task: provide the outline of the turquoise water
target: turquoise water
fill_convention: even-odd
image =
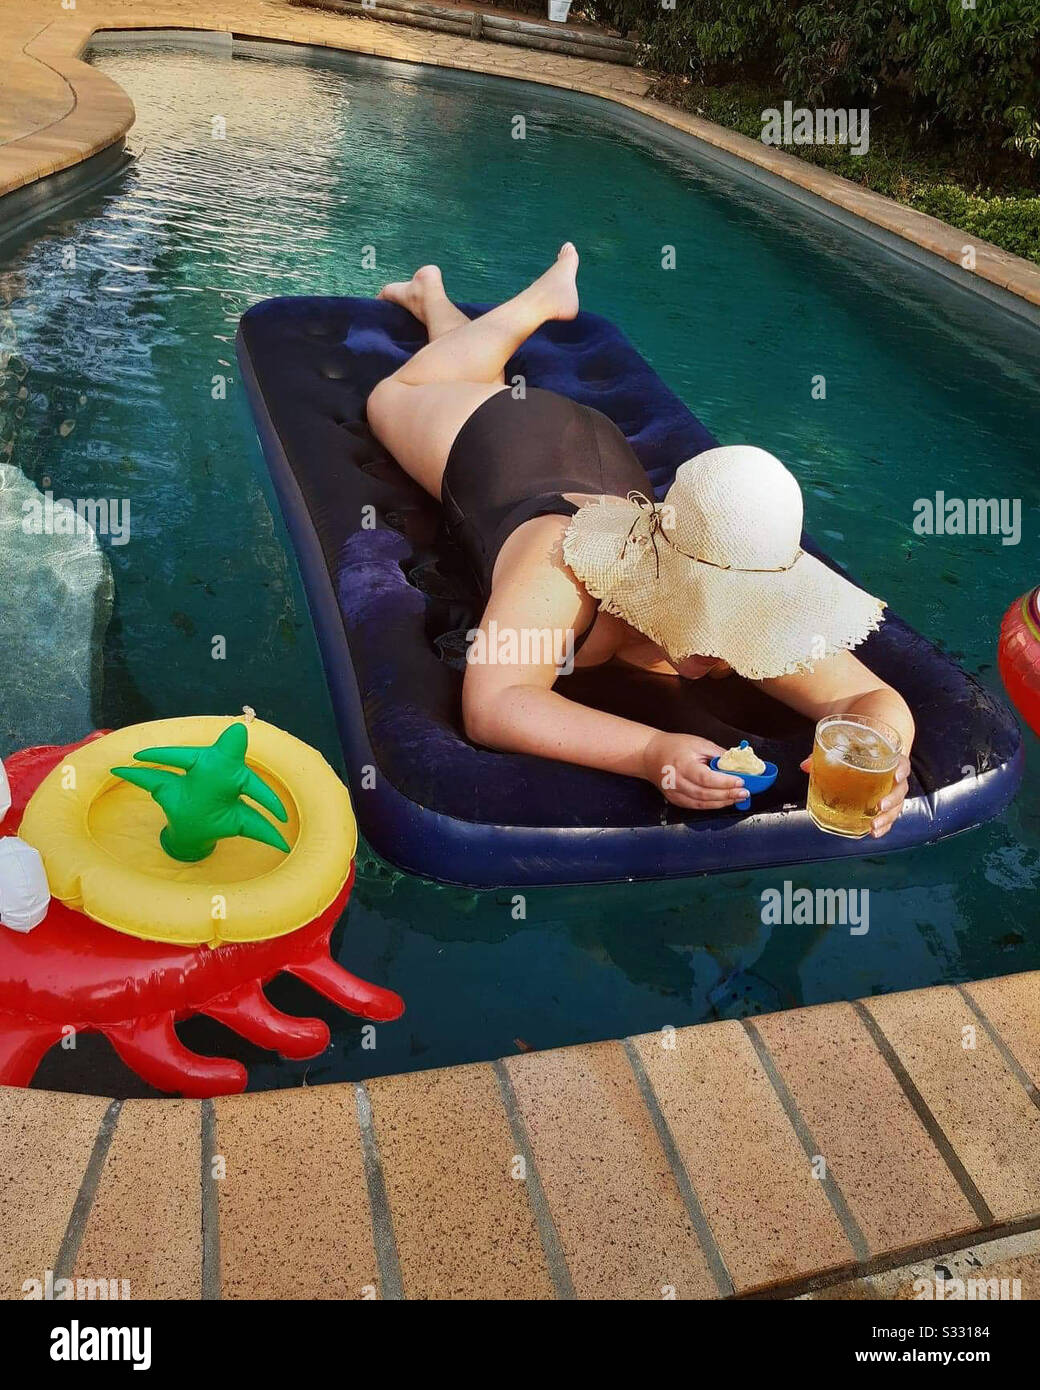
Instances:
[[[338,745],[310,623],[281,528],[265,498],[263,464],[233,358],[238,316],[256,300],[285,293],[365,294],[433,259],[459,298],[500,300],[535,274],[568,236],[582,248],[584,305],[617,321],[665,379],[725,443],[752,442],[778,453],[801,478],[810,528],[858,578],[994,688],[997,626],[1010,600],[1038,580],[1040,335],[862,240],[722,171],[654,152],[589,107],[550,90],[352,59],[289,63],[229,54],[99,47],[94,61],[134,98],[136,164],[104,193],[64,212],[0,259],[5,315],[5,458],[56,495],[129,498],[131,543],[107,547],[116,595],[102,654],[103,690],[91,718],[103,725],[249,704],[338,759]],[[333,1049],[314,1063],[288,1063],[232,1043],[259,1087],[334,1080],[509,1055],[521,1043],[539,1048],[1040,966],[1035,894],[1040,878],[1040,781],[1031,765],[1018,800],[998,821],[940,846],[851,862],[672,883],[528,891],[525,921],[514,920],[510,892],[474,894],[399,876],[362,852],[358,884],[335,946],[344,965],[403,994],[409,1011],[364,1052],[356,1023],[332,1016]],[[871,930],[762,926],[759,894],[788,878],[797,885],[869,888]],[[949,496],[1021,498],[1023,539],[914,536],[912,503],[940,488]],[[114,1065],[102,1044],[46,1059],[38,1082],[94,1089]],[[38,710],[53,709],[54,741],[82,735],[53,689],[38,689]],[[224,1030],[195,1020],[181,1031],[202,1050],[228,1050]],[[280,981],[270,991],[282,1007],[306,1012],[313,995]],[[826,400],[811,398],[814,375],[826,376]],[[212,659],[214,636],[226,638],[226,660]],[[512,139],[515,115],[526,118],[526,140]],[[675,270],[661,269],[665,246],[675,247]],[[5,727],[6,754],[20,731]]]

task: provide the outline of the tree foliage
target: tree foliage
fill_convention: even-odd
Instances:
[[[1015,149],[1034,157],[1040,154],[1040,0],[975,0],[973,8],[958,0],[674,0],[674,9],[659,0],[586,0],[585,11],[625,33],[635,31],[643,47],[643,62],[660,72],[687,75],[702,83],[748,78],[778,82],[781,96],[799,106],[837,106],[900,99],[920,125]]]

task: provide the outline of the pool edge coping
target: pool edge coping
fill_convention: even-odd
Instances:
[[[1014,1185],[1040,1150],[1040,1051],[1030,1029],[1040,993],[1040,970],[959,986],[945,985],[727,1020],[429,1070],[202,1100],[160,1098],[119,1101],[76,1093],[0,1087],[0,1106],[19,1121],[0,1142],[41,1146],[59,1133],[78,1133],[80,1147],[50,1216],[54,1277],[92,1277],[75,1263],[82,1241],[136,1283],[154,1275],[153,1254],[124,1245],[123,1218],[143,1222],[167,1189],[200,1183],[201,1238],[194,1210],[167,1209],[162,1265],[202,1299],[233,1297],[252,1276],[276,1286],[272,1297],[328,1297],[323,1272],[360,1249],[366,1262],[349,1273],[384,1298],[471,1297],[507,1266],[524,1290],[507,1296],[591,1299],[658,1295],[631,1293],[632,1271],[604,1254],[597,1212],[614,1198],[611,1221],[631,1259],[646,1269],[682,1269],[677,1297],[742,1299],[824,1297],[854,1284],[865,1297],[897,1297],[898,1271],[988,1243],[1027,1240],[1034,1297],[1040,1297],[1040,1177],[1033,1173],[1025,1193]],[[349,1233],[323,1223],[311,1276],[273,1261],[250,1272],[257,1245],[276,1252],[295,1228],[323,1211],[335,1191],[354,1214]],[[298,1130],[300,1107],[313,1107],[308,1146],[289,1155],[288,1170],[309,1173],[287,1205],[248,1202],[272,1152],[284,1164],[286,1138]],[[167,1156],[163,1113],[172,1105],[184,1129],[200,1134],[199,1148]],[[699,1161],[699,1129],[722,1112],[726,1151]],[[0,1234],[0,1265],[21,1274],[19,1237]],[[887,1155],[864,1156],[859,1146],[872,1127],[887,1134]],[[973,1092],[970,1126],[945,1094],[960,1084]],[[453,1224],[462,1231],[452,1270],[436,1269]],[[734,1152],[757,1156],[752,1205]],[[1024,1150],[1016,1173],[1006,1180],[1000,1153],[1005,1142]],[[980,1022],[976,1060],[961,1038],[965,1018]],[[138,1200],[113,1223],[113,1191]],[[15,1186],[31,1197],[33,1175],[12,1170]],[[515,1214],[507,1232],[498,1222],[506,1192]],[[427,1285],[441,1276],[454,1282],[454,1292],[431,1292]],[[853,1138],[853,1165],[836,1136],[847,1129]],[[702,1284],[691,1289],[690,1267],[703,1261]],[[317,1176],[307,1171],[308,1150],[319,1154]],[[821,1083],[821,1068],[837,1061],[833,1080]],[[347,1169],[332,1159],[351,1149]],[[628,1199],[615,1200],[619,1175]],[[430,1159],[416,1172],[415,1153]]]

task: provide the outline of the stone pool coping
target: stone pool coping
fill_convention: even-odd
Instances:
[[[516,78],[607,99],[642,118],[695,139],[727,160],[834,210],[841,220],[868,224],[881,237],[909,244],[946,267],[958,282],[992,287],[991,293],[1040,308],[1040,267],[791,155],[645,96],[650,82],[645,70],[471,40],[372,20],[293,7],[284,0],[182,0],[176,5],[143,0],[80,0],[75,10],[55,12],[54,0],[22,0],[16,12],[0,16],[0,39],[11,54],[5,61],[4,113],[0,116],[0,196],[81,161],[125,136],[135,118],[131,101],[118,85],[79,58],[94,32],[105,29],[193,29],[280,40]],[[965,271],[962,265],[968,246],[975,254],[974,271]]]
[[[936,1264],[963,1277],[1019,1278],[1023,1298],[1040,1298],[1040,971],[955,987],[945,986],[512,1057],[497,1062],[211,1100],[128,1100],[0,1088],[0,1297],[18,1299],[27,1278],[127,1279],[133,1298],[416,1299],[911,1298],[914,1278],[934,1276]]]
[[[1040,971],[967,985],[924,990],[434,1071],[210,1101],[130,1101],[0,1088],[0,1297],[22,1298],[22,1281],[46,1275],[128,1279],[135,1297],[430,1298],[792,1297],[912,1297],[912,1282],[937,1254],[961,1252],[945,1263],[1021,1280],[1023,1297],[1040,1296]],[[0,194],[29,186],[120,143],[135,119],[128,95],[78,57],[96,29],[187,27],[304,43],[539,82],[603,98],[678,130],[959,267],[967,235],[787,155],[648,98],[645,72],[292,8],[279,0],[157,5],[147,0],[80,0],[74,12],[29,0],[0,17],[6,79],[0,123]],[[975,277],[1040,306],[1040,268],[977,241]],[[976,1047],[964,1047],[964,1028],[974,1028]]]

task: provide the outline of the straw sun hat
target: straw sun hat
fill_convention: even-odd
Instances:
[[[564,560],[605,611],[617,615],[659,644],[673,661],[696,655],[720,658],[747,679],[765,679],[812,668],[814,662],[856,645],[881,624],[883,604],[799,548],[804,505],[797,480],[779,460],[757,447],[737,446],[712,449],[686,461],[679,469],[662,504],[638,494],[587,503],[575,515],[564,538]]]

